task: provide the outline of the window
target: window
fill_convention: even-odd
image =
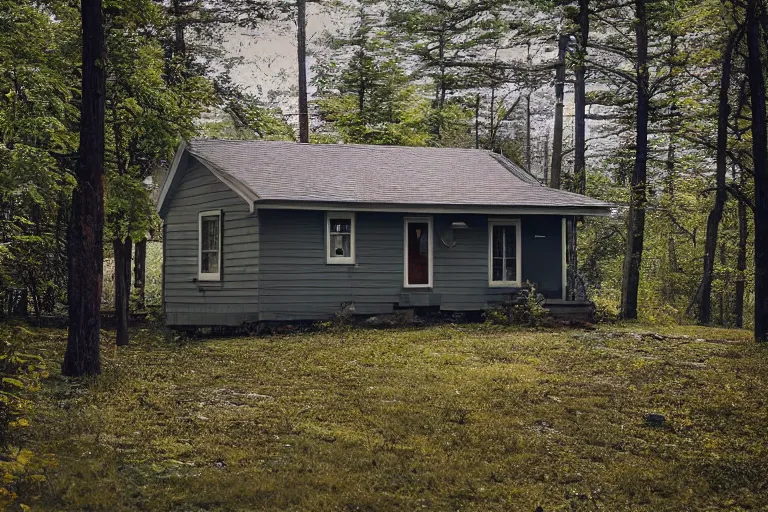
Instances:
[[[432,287],[432,269],[433,251],[432,228],[432,218],[405,218],[404,261],[404,287],[420,287],[427,288]]]
[[[521,259],[520,220],[508,220],[504,221],[489,221],[489,286],[520,286],[521,280]]]
[[[327,264],[355,264],[355,215],[351,213],[328,212],[326,215],[326,228],[327,238],[326,242],[327,252]]]
[[[222,214],[220,210],[201,212],[199,215],[199,269],[198,280],[209,281],[217,281],[221,279],[221,251],[222,237],[221,220]]]

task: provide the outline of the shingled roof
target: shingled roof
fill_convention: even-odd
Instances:
[[[537,210],[542,209],[577,210],[583,214],[606,214],[611,204],[581,195],[544,187],[534,178],[504,157],[486,150],[364,145],[303,144],[278,141],[247,141],[194,139],[180,149],[198,160],[248,201],[253,201],[255,208],[293,204],[389,206],[451,207],[483,209],[514,208]],[[158,206],[161,211],[180,159],[178,155],[163,188]]]

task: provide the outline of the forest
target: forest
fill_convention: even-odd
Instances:
[[[620,206],[611,220],[584,220],[577,241],[578,259],[573,273],[604,316],[754,328],[756,340],[766,339],[765,253],[761,236],[765,207],[762,85],[766,32],[762,3],[655,1],[619,2],[387,1],[333,2],[310,5],[345,22],[306,43],[304,3],[174,0],[105,1],[99,31],[103,31],[103,85],[103,252],[114,264],[114,297],[104,297],[105,308],[144,310],[146,243],[162,236],[151,198],[179,142],[194,136],[484,148],[505,154],[549,186],[610,200]],[[0,259],[3,315],[50,315],[63,312],[74,289],[68,288],[67,231],[80,214],[71,198],[82,184],[81,111],[87,107],[80,82],[85,76],[78,4],[65,1],[41,2],[5,0],[2,10],[2,101]],[[230,71],[239,59],[222,51],[222,40],[233,27],[258,28],[273,23],[298,35],[299,83],[290,85],[298,98],[299,115],[233,81]],[[216,121],[200,122],[202,114],[217,112]],[[101,275],[100,262],[93,262],[89,271]],[[307,53],[312,58],[307,84]]]

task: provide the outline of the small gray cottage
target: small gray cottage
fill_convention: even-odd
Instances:
[[[352,145],[315,145],[284,142],[210,140],[197,139],[180,147],[159,194],[158,211],[164,222],[163,300],[168,326],[230,325],[269,320],[312,320],[330,317],[351,303],[358,314],[385,314],[399,308],[434,307],[447,311],[477,311],[500,302],[526,282],[534,283],[549,303],[560,303],[566,296],[566,232],[575,216],[610,214],[610,204],[576,194],[547,188],[502,156],[482,150]]]

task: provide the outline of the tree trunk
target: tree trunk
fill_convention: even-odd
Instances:
[[[722,281],[723,281],[722,285],[718,294],[718,305],[719,313],[718,324],[721,326],[725,326],[726,321],[725,314],[725,296],[729,281],[728,271],[726,270],[727,260],[726,244],[725,241],[721,241],[720,246],[720,264],[723,271]]]
[[[754,206],[754,256],[755,306],[754,331],[755,341],[768,342],[768,167],[768,141],[766,131],[766,95],[761,53],[760,28],[760,14],[758,0],[748,0],[746,12],[748,59],[747,67],[750,86],[750,94],[752,114],[751,121],[755,197]]]
[[[667,166],[667,174],[665,182],[665,192],[669,199],[670,204],[675,204],[675,146],[671,136],[668,147],[666,166]],[[668,269],[670,273],[675,273],[679,272],[679,267],[676,254],[676,247],[674,233],[670,226],[667,235],[667,243]],[[666,279],[664,286],[664,297],[669,302],[674,302],[676,298],[676,292],[673,279]]]
[[[579,0],[579,8],[578,21],[580,30],[579,53],[578,63],[575,70],[574,100],[575,104],[574,137],[574,178],[577,184],[577,193],[586,194],[586,159],[585,155],[586,149],[585,127],[586,101],[586,84],[585,80],[587,47],[589,34],[589,0]]]
[[[143,238],[135,243],[134,271],[134,288],[136,289],[137,301],[137,306],[138,310],[143,310],[146,308],[145,289],[146,267],[147,239]]]
[[[747,207],[742,200],[738,202],[738,231],[739,235],[737,255],[737,274],[735,286],[734,311],[734,317],[735,325],[738,329],[743,327],[745,284],[745,280],[747,264],[747,244],[748,234]]]
[[[114,259],[114,268],[115,296],[114,301],[116,324],[116,345],[121,346],[128,345],[128,321],[131,277],[131,255],[132,243],[129,236],[124,242],[118,239],[113,239]]]
[[[175,56],[180,57],[184,60],[185,67],[187,66],[186,57],[186,47],[184,29],[183,14],[180,0],[172,0],[172,6],[174,22],[174,50]]]
[[[728,123],[730,115],[729,93],[731,80],[732,54],[737,35],[733,33],[729,37],[724,51],[719,93],[716,166],[716,188],[714,205],[707,218],[707,228],[705,241],[702,280],[698,290],[698,323],[705,325],[711,324],[711,294],[714,265],[717,247],[719,226],[722,219],[723,211],[727,199],[726,186]]]
[[[65,376],[95,375],[100,373],[99,337],[100,333],[100,307],[103,273],[103,235],[104,207],[103,203],[104,147],[105,55],[101,0],[81,0],[82,40],[82,84],[79,156],[76,168],[76,184],[72,198],[72,209],[67,240],[69,277],[68,284],[69,330],[62,371]]]
[[[526,97],[526,131],[525,148],[525,152],[526,170],[531,173],[531,113],[530,96],[530,91]]]
[[[635,0],[635,28],[637,55],[636,81],[637,85],[636,125],[636,146],[635,163],[631,179],[631,186],[629,202],[628,231],[626,249],[623,266],[621,308],[621,317],[625,319],[636,319],[638,315],[638,293],[644,240],[645,212],[647,196],[646,186],[649,103],[648,89],[649,79],[647,51],[648,47],[647,18],[645,0]]]
[[[480,123],[479,116],[481,99],[479,94],[476,95],[475,114],[475,149],[479,149],[480,147],[479,129]]]
[[[307,88],[306,65],[306,0],[297,0],[297,41],[299,96],[298,100],[299,112],[299,142],[304,143],[309,143],[309,128],[308,109]]]
[[[565,70],[565,56],[569,40],[567,35],[561,34],[559,38],[558,47],[558,59],[556,67],[555,84],[555,93],[556,99],[554,125],[554,130],[550,188],[560,189],[561,185],[563,130],[563,113]]]
[[[544,147],[543,164],[543,178],[544,184],[549,184],[549,131],[547,131],[545,135]]]

